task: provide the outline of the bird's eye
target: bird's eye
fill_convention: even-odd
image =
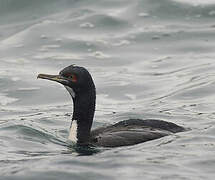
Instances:
[[[69,74],[65,77],[72,79],[73,77],[73,75],[71,74]]]
[[[77,79],[76,75],[72,74],[66,74],[65,77],[71,79],[72,82],[77,82]]]
[[[70,77],[73,82],[77,82],[77,76],[75,75],[73,75]]]

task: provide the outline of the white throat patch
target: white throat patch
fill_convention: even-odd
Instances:
[[[70,131],[68,139],[72,141],[73,142],[77,143],[77,139],[78,141],[77,136],[77,120],[72,120],[72,125],[71,123]]]
[[[73,89],[67,86],[65,86],[65,87],[72,97],[75,98],[75,93]]]

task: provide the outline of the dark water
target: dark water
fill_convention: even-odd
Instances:
[[[155,180],[166,179],[189,180],[214,179],[215,156],[215,92],[215,1],[201,1],[159,0],[119,0],[115,1],[109,0],[92,1],[82,0],[39,0],[35,1],[23,0],[0,0],[0,151],[0,179],[8,180],[15,179],[25,180],[34,179],[63,179],[87,180],[104,179],[145,179]],[[131,118],[153,118],[167,120],[191,128],[191,130],[138,145],[111,149],[78,149],[67,145],[68,128],[70,124],[72,105],[69,95],[63,87],[58,84],[35,79],[38,73],[57,73],[64,67],[71,64],[75,64],[88,68],[94,78],[97,88],[97,107],[94,127],[116,122]]]

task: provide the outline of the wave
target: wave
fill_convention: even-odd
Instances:
[[[2,131],[4,135],[4,137],[7,133],[7,137],[11,137],[11,138],[23,140],[34,143],[34,142],[38,142],[42,144],[51,143],[53,143],[57,145],[61,145],[66,146],[66,142],[62,139],[64,138],[57,137],[46,130],[36,129],[36,128],[32,126],[32,127],[25,125],[17,124],[15,125],[11,125],[5,126],[0,128],[0,135]]]

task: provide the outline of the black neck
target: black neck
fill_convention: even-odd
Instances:
[[[75,98],[73,98],[74,107],[72,120],[76,120],[77,122],[77,143],[80,144],[88,144],[90,136],[90,132],[93,120],[95,109],[96,93],[94,85],[93,87],[86,91],[82,92],[76,94]]]

